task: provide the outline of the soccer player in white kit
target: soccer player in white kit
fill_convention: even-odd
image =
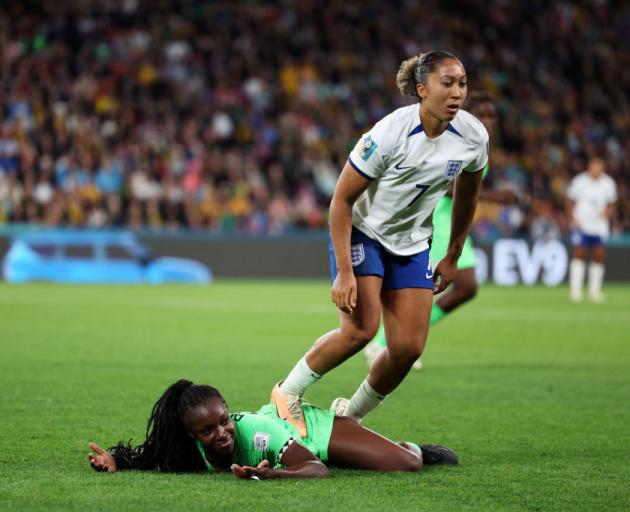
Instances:
[[[573,229],[571,236],[571,242],[574,247],[573,257],[569,268],[570,298],[575,302],[581,302],[583,298],[583,288],[588,252],[591,248],[591,259],[588,269],[588,283],[589,299],[594,302],[603,302],[604,297],[601,291],[604,273],[604,261],[605,251],[604,244],[609,234],[609,223],[617,197],[616,185],[612,178],[605,173],[605,162],[600,158],[595,157],[589,160],[586,172],[578,174],[571,182],[567,190],[568,207]]]
[[[427,336],[433,294],[442,292],[455,278],[458,260],[476,208],[483,170],[488,160],[488,133],[480,121],[461,108],[467,93],[465,69],[460,60],[449,52],[434,51],[404,60],[396,77],[401,93],[415,96],[419,103],[398,109],[381,120],[358,141],[340,175],[330,207],[330,246],[333,301],[340,311],[340,327],[321,336],[284,380],[274,387],[271,398],[280,416],[291,422],[302,436],[307,435],[300,399],[306,389],[328,372],[362,349],[376,334],[382,313],[388,347],[373,363],[366,378],[351,399],[342,403],[337,413],[360,420],[400,384],[422,352]],[[429,260],[433,209],[452,183],[455,182],[451,234],[447,253],[432,272]]]

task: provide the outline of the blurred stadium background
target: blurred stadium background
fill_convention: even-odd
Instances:
[[[190,257],[207,263],[219,280],[209,287],[58,287],[41,284],[17,287],[0,282],[0,418],[12,418],[0,438],[0,508],[5,510],[48,509],[208,509],[208,490],[217,508],[387,510],[418,506],[433,510],[628,509],[629,344],[628,284],[606,285],[607,304],[570,305],[565,285],[569,249],[565,189],[591,155],[602,154],[619,191],[607,256],[607,281],[630,281],[630,3],[622,0],[564,1],[313,1],[76,0],[0,2],[0,259],[15,235],[57,229],[130,229],[157,254]],[[429,472],[421,478],[336,472],[332,483],[276,485],[268,495],[227,478],[203,479],[126,475],[109,480],[94,478],[83,458],[87,441],[96,436],[107,445],[127,436],[139,439],[151,402],[171,380],[184,376],[218,385],[237,407],[254,408],[267,398],[267,390],[336,318],[328,298],[327,209],[339,171],[360,134],[393,109],[406,103],[393,82],[401,60],[427,49],[449,49],[465,63],[472,90],[488,91],[498,102],[499,126],[491,145],[490,172],[483,187],[512,190],[520,197],[517,205],[480,204],[472,232],[481,253],[480,279],[498,284],[560,285],[559,289],[485,286],[478,299],[435,330],[423,375],[415,374],[371,419],[371,426],[396,438],[424,433],[461,451],[464,464],[452,472]],[[341,390],[350,393],[366,373],[358,356],[315,388],[309,398],[322,405]],[[235,281],[243,277],[322,278],[314,281]]]
[[[2,2],[0,25],[2,76],[0,124],[0,227],[5,251],[8,237],[25,226],[122,227],[149,233],[160,252],[165,244],[182,251],[173,233],[219,238],[223,244],[204,244],[198,252],[221,275],[239,276],[239,268],[230,266],[232,253],[255,254],[268,246],[243,246],[243,237],[269,235],[320,234],[326,229],[327,208],[339,171],[358,136],[388,112],[408,101],[398,93],[393,79],[401,59],[425,49],[447,48],[463,58],[473,90],[486,90],[498,100],[500,117],[499,130],[492,143],[490,175],[483,186],[514,191],[520,199],[519,205],[480,204],[473,230],[477,243],[487,247],[501,237],[534,240],[566,239],[568,226],[564,193],[570,177],[583,170],[589,154],[605,154],[606,170],[617,182],[620,196],[612,222],[611,279],[630,279],[622,261],[628,258],[626,232],[630,231],[630,123],[628,30],[630,11],[625,1],[557,2],[454,1],[447,10],[437,2],[228,2],[123,0],[92,2]],[[305,250],[302,275],[326,275],[326,258],[309,258]],[[241,260],[244,275],[282,275],[282,269],[257,264],[252,268]],[[323,235],[316,251],[325,256]],[[292,246],[299,252],[304,237]]]

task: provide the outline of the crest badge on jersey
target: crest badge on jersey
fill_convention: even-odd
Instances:
[[[256,432],[254,436],[254,446],[255,450],[260,451],[267,451],[269,447],[269,442],[271,435],[266,433]]]
[[[351,263],[353,267],[360,265],[364,261],[365,257],[365,253],[363,244],[357,244],[351,246]]]
[[[445,176],[448,180],[452,180],[460,173],[462,168],[463,162],[462,160],[449,160],[446,167],[445,172]]]
[[[358,147],[358,152],[361,158],[366,162],[375,151],[378,146],[378,144],[372,139],[371,135],[368,135],[359,142]]]

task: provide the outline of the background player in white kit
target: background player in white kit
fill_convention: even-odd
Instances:
[[[399,385],[423,350],[427,334],[433,294],[441,292],[451,283],[457,273],[457,263],[476,208],[483,170],[488,160],[488,134],[481,122],[460,108],[466,97],[466,74],[462,63],[452,53],[435,51],[403,61],[396,77],[400,92],[416,97],[420,103],[398,109],[381,120],[363,136],[351,153],[338,181],[330,209],[332,300],[340,310],[340,327],[322,335],[286,378],[273,389],[271,397],[280,417],[289,420],[303,437],[307,433],[301,406],[301,397],[306,389],[323,375],[362,349],[375,336],[382,312],[388,347],[373,363],[367,377],[350,400],[341,403],[336,413],[361,419]],[[447,253],[432,272],[429,260],[429,248],[432,231],[432,211],[455,180],[452,232]]]
[[[591,259],[588,269],[588,283],[589,299],[594,302],[602,302],[604,297],[601,291],[604,273],[604,261],[605,251],[604,244],[609,234],[609,223],[617,197],[616,185],[612,178],[604,173],[605,165],[603,159],[595,157],[589,160],[586,172],[578,174],[571,182],[567,190],[568,204],[568,210],[572,223],[571,243],[574,247],[573,258],[570,264],[570,296],[573,301],[580,302],[583,298],[583,287],[589,248],[591,252]]]

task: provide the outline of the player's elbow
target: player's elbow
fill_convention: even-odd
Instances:
[[[338,215],[346,217],[349,215],[352,216],[352,210],[356,197],[340,192],[335,192],[331,200],[330,207],[330,211],[329,215],[331,221]]]

